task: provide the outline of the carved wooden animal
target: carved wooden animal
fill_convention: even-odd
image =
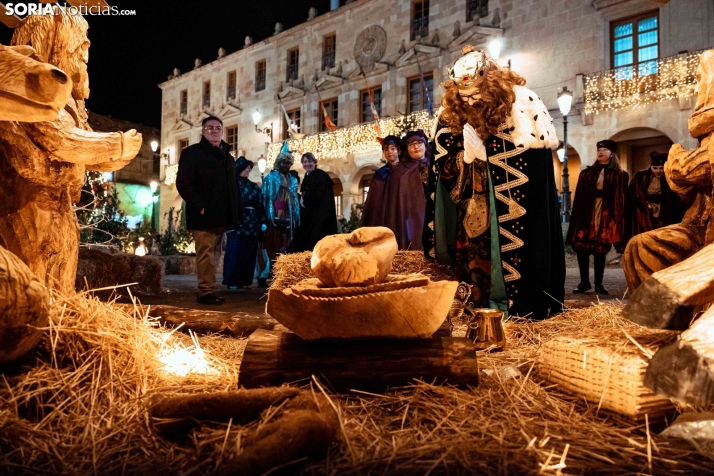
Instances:
[[[32,58],[35,53],[34,48],[27,46],[17,46],[13,47],[0,45],[0,121],[12,121],[33,122],[46,121],[55,119],[70,97],[72,87],[72,83],[64,72],[49,64],[40,62]]]
[[[47,327],[49,312],[49,295],[45,287],[21,260],[8,251],[0,247],[0,363],[9,362],[19,357],[34,347],[41,338],[42,332],[39,328]]]
[[[25,45],[33,48],[39,61],[48,63],[62,70],[72,81],[72,94],[55,120],[34,123],[0,122],[0,244],[21,258],[45,285],[73,293],[77,262],[79,231],[72,203],[78,201],[86,170],[111,171],[119,169],[133,159],[141,145],[141,135],[134,131],[110,133],[94,133],[88,125],[84,101],[89,95],[87,68],[89,41],[87,37],[88,23],[81,17],[59,11],[56,15],[31,15],[25,18],[16,29],[11,42],[13,46]]]
[[[691,320],[694,307],[714,302],[714,226],[714,220],[709,219],[712,209],[712,165],[714,158],[714,49],[701,54],[697,77],[697,102],[689,124],[690,134],[699,140],[699,146],[694,152],[686,151],[678,143],[672,146],[665,167],[665,175],[672,190],[682,195],[696,195],[695,201],[680,224],[657,229],[634,237],[625,250],[623,265],[628,283],[633,293],[623,312],[627,318],[644,325],[665,328],[686,328]]]

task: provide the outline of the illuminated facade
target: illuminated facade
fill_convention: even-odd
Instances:
[[[357,0],[255,43],[248,37],[244,49],[228,54],[220,50],[218,59],[202,65],[199,60],[191,72],[174,74],[163,84],[161,151],[165,156],[161,178],[170,177],[181,148],[200,140],[200,122],[208,113],[222,117],[226,131],[225,139],[253,162],[262,155],[270,159],[288,133],[281,102],[290,120],[305,137],[298,152],[318,151],[319,166],[334,178],[342,215],[349,216],[351,204],[361,202],[373,170],[380,166],[381,152],[371,141],[372,119],[367,88],[371,92],[381,118],[389,121],[407,114],[421,122],[428,104],[424,93],[425,85],[435,111],[438,106],[447,66],[460,56],[460,48],[467,44],[487,48],[493,39],[503,39],[498,63],[509,66],[527,78],[527,86],[542,97],[562,134],[562,117],[557,104],[557,93],[564,85],[575,94],[568,122],[569,163],[573,190],[579,169],[595,161],[595,141],[609,137],[621,143],[620,156],[627,171],[644,169],[651,150],[666,150],[675,141],[693,149],[695,142],[688,134],[687,121],[692,111],[691,80],[680,76],[689,74],[695,52],[714,47],[714,4],[708,0],[666,3],[647,0],[532,0],[441,0]],[[181,202],[174,185],[161,185],[161,215]],[[342,129],[326,132],[317,91],[331,120]],[[259,182],[261,173],[255,167],[250,178]],[[260,124],[253,125],[253,112],[260,111]],[[255,130],[272,128],[272,136]],[[554,157],[558,178],[560,164]],[[302,174],[298,161],[294,167]]]

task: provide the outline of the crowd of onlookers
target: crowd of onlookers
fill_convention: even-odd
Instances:
[[[214,293],[216,265],[220,257],[224,234],[226,238],[222,283],[232,290],[251,287],[257,277],[258,287],[268,287],[271,265],[279,254],[312,250],[321,238],[336,233],[341,226],[335,207],[332,178],[317,167],[318,159],[311,153],[302,154],[301,161],[305,174],[301,184],[297,171],[291,170],[294,160],[286,142],[260,186],[249,179],[254,163],[242,156],[234,160],[229,147],[222,139],[222,122],[215,116],[203,120],[203,136],[200,142],[185,149],[180,157],[177,187],[186,204],[186,223],[195,240],[199,296],[197,301],[208,304],[220,304],[223,299]],[[675,222],[682,217],[677,195],[670,192],[665,180],[661,180],[666,154],[652,153],[652,167],[637,174],[628,188],[628,174],[620,169],[615,141],[605,140],[597,143],[597,162],[581,172],[576,191],[571,223],[566,240],[577,254],[581,281],[573,293],[582,293],[592,288],[589,278],[589,256],[594,255],[594,286],[597,293],[608,293],[603,284],[605,256],[613,245],[621,252],[632,237],[645,231]],[[419,250],[426,248],[425,218],[427,211],[430,147],[426,134],[422,130],[408,131],[404,137],[390,135],[380,140],[386,164],[375,171],[362,212],[360,226],[386,226],[394,232],[400,249]]]

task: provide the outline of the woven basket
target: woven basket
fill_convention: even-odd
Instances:
[[[557,384],[560,389],[580,395],[600,408],[610,410],[637,420],[644,419],[646,413],[650,418],[670,411],[673,407],[670,400],[655,394],[643,385],[644,374],[647,367],[649,358],[665,340],[670,340],[669,332],[655,332],[643,329],[644,335],[630,337],[640,345],[636,345],[621,332],[615,331],[594,337],[567,335],[558,336],[543,344],[537,358],[536,369],[539,375],[549,381]]]

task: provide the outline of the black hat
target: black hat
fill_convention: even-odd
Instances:
[[[417,141],[421,141],[425,144],[429,143],[426,135],[422,129],[407,131],[405,138],[405,142],[407,146],[412,142]]]
[[[401,139],[394,135],[389,135],[385,137],[376,139],[381,143],[383,150],[386,145],[392,144],[396,146],[399,150],[403,152],[405,148]]]
[[[239,175],[248,167],[254,168],[254,163],[251,161],[246,159],[245,157],[241,156],[236,161],[236,171]]]
[[[668,158],[668,154],[654,151],[650,153],[651,161],[651,166],[663,166],[667,160]]]
[[[611,140],[602,140],[598,142],[597,143],[597,149],[601,148],[605,148],[609,150],[614,153],[616,153],[618,148],[618,146],[616,142]]]

